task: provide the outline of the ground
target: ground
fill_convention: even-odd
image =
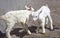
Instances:
[[[42,30],[40,26],[40,33],[37,34],[36,32],[36,28],[38,27],[34,26],[30,26],[29,29],[32,33],[31,35],[28,35],[26,31],[23,31],[23,28],[18,27],[20,26],[14,26],[17,28],[13,28],[13,31],[12,29],[11,34],[12,38],[60,38],[60,30],[59,26],[54,25],[54,30],[52,32],[49,27],[46,27],[46,33],[44,34],[42,34]],[[0,38],[6,38],[6,37],[5,33],[0,32]]]

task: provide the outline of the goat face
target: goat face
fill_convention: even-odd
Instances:
[[[34,12],[32,12],[32,16],[34,21],[36,21],[38,19],[38,15]]]

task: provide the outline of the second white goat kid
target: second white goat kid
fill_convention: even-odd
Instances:
[[[51,26],[51,30],[53,30],[53,24],[52,19],[50,14],[50,10],[48,6],[49,5],[45,5],[43,6],[38,10],[37,11],[32,13],[33,19],[35,22],[37,19],[41,20],[42,24],[41,22],[42,29],[42,33],[45,33],[45,21],[46,19],[46,24],[48,24],[48,18],[50,20]],[[37,33],[38,33],[38,32],[37,31]]]

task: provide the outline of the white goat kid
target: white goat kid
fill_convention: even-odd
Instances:
[[[45,33],[45,21],[46,19],[46,24],[48,24],[48,18],[50,20],[51,26],[51,30],[53,30],[53,26],[52,23],[53,25],[52,19],[50,14],[50,10],[46,4],[45,6],[43,6],[37,11],[32,13],[33,19],[35,22],[37,19],[41,20],[42,23],[41,24],[43,32],[41,33]],[[37,31],[37,33],[38,33],[38,32]]]
[[[24,25],[23,24],[24,29],[29,33],[27,34],[31,34],[31,33],[28,29],[28,25],[26,23],[27,20],[29,20],[29,16],[32,12],[33,11],[25,10],[19,10],[15,11],[10,11],[8,12],[4,15],[0,16],[0,19],[4,19],[6,22],[7,26],[6,30],[6,34],[8,38],[11,38],[10,33],[12,29],[16,22],[17,23],[20,22],[18,23],[23,23]]]

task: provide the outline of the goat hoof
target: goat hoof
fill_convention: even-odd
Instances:
[[[50,31],[54,31],[54,29],[50,29]]]
[[[32,33],[31,34],[27,33],[27,35],[31,35]]]
[[[31,35],[33,33],[28,33],[28,35]]]
[[[40,33],[43,34],[45,35],[45,33]]]

